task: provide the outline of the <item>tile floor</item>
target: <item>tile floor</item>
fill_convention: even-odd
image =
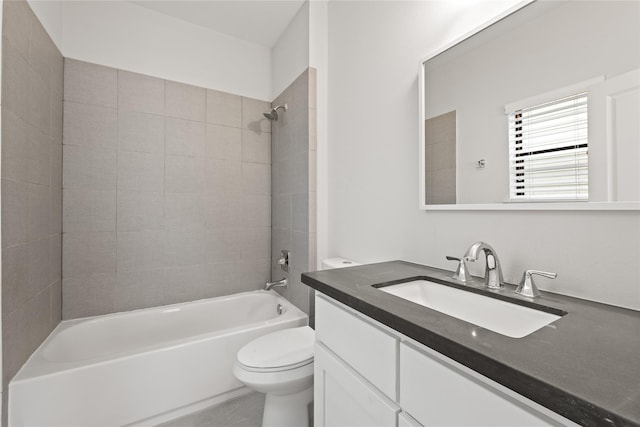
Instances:
[[[258,393],[251,393],[213,407],[161,424],[162,427],[260,427],[264,405],[264,394]]]

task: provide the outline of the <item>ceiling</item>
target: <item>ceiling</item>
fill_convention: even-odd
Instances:
[[[240,39],[272,48],[303,4],[305,0],[199,0],[132,0],[132,2],[143,7]]]

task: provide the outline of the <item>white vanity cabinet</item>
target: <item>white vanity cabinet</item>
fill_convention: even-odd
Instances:
[[[338,304],[323,297],[317,295],[315,308],[316,312],[316,342],[314,360],[314,425],[318,427],[325,426],[336,426],[389,427],[397,425],[397,414],[400,410],[397,404],[397,363],[399,338],[370,323],[360,314],[342,307]]]
[[[386,427],[453,426],[574,426],[574,423],[413,340],[334,300],[316,293],[316,342],[314,392],[314,410],[315,426],[322,427],[382,426]]]
[[[431,350],[403,342],[400,346],[400,392],[402,408],[424,426],[497,426],[513,427],[555,426],[560,425],[534,408],[535,402],[524,403],[524,398],[497,384],[493,386],[487,383],[489,380],[461,365]]]

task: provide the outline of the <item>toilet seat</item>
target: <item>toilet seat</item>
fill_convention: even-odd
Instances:
[[[313,358],[315,335],[313,329],[307,326],[286,329],[267,334],[254,340],[241,348],[237,355],[237,362],[244,369],[254,372],[276,372],[296,369],[313,363]]]

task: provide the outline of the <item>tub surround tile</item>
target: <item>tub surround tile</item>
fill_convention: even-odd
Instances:
[[[64,144],[69,145],[85,146],[106,149],[115,149],[118,137],[117,109],[109,108],[100,106],[70,102],[64,102]]]
[[[69,319],[113,313],[116,305],[114,303],[115,297],[116,277],[115,273],[102,274],[96,273],[97,274],[81,275],[74,277],[64,277],[62,284],[62,292],[64,299],[62,315],[63,319]]]
[[[116,270],[118,273],[160,269],[166,265],[166,260],[164,248],[164,233],[160,231],[142,231],[138,232],[117,232],[117,261]]]
[[[55,234],[50,237],[50,241],[49,266],[49,283],[54,284],[52,283],[60,282],[62,277],[62,234]]]
[[[255,196],[250,195],[246,196],[243,196],[243,227],[270,227],[271,223],[271,200],[270,196]]]
[[[43,78],[30,67],[29,76],[29,108],[27,120],[29,124],[36,127],[44,133],[48,135],[51,127],[51,113],[50,115],[51,102],[50,80]]]
[[[63,218],[63,229],[65,233],[112,231],[116,230],[116,191],[102,191],[69,189],[64,191],[64,198],[63,207],[65,214]]]
[[[117,227],[118,231],[141,231],[162,229],[164,226],[164,194],[161,192],[145,192],[117,191]]]
[[[4,248],[18,244],[27,242],[29,196],[29,184],[25,182],[6,179],[2,177],[2,247]]]
[[[292,230],[298,232],[308,232],[310,228],[310,200],[309,193],[304,193],[300,194],[292,194]]]
[[[163,293],[166,304],[171,304],[196,300],[205,298],[205,290],[207,279],[207,270],[205,265],[173,267],[164,270],[165,277],[164,284],[165,285]]]
[[[171,81],[166,81],[166,99],[165,112],[166,116],[195,121],[203,123],[205,121],[206,101],[206,91],[204,88]]]
[[[310,312],[310,296],[311,292],[309,287],[301,283],[299,278],[304,271],[308,271],[308,269],[303,271],[299,270],[291,270],[291,276],[297,279],[295,285],[291,285],[291,291],[290,295],[291,301],[295,306],[299,308],[305,312]]]
[[[117,166],[116,155],[116,151],[112,149],[107,149],[67,145],[63,145],[63,185],[65,189],[74,188],[103,191],[112,190],[116,189]]]
[[[271,134],[264,132],[256,132],[251,130],[243,129],[242,132],[242,161],[245,162],[271,164]]]
[[[133,111],[118,111],[118,149],[122,151],[131,151],[149,153],[164,153],[165,145],[165,117],[145,113],[141,113]]]
[[[117,108],[117,71],[112,68],[67,58],[64,65],[64,100],[85,104],[96,105],[112,108]]]
[[[54,258],[60,260],[61,243],[62,165],[63,90],[62,71],[62,57],[25,0],[4,2],[0,5],[3,9],[2,90],[2,242],[3,272],[1,285],[3,310],[2,346],[3,352],[2,374],[5,391],[9,381],[34,350],[57,324],[60,316],[55,317],[56,303],[52,296],[59,287],[52,286],[59,277],[60,266],[54,268]]]
[[[117,161],[117,187],[118,191],[131,191],[162,192],[164,187],[165,161],[163,153],[152,153],[123,151],[119,151]]]
[[[50,183],[51,187],[57,188],[61,189],[63,185],[63,174],[62,170],[63,158],[63,147],[61,142],[52,141],[50,148]]]
[[[3,50],[10,48],[16,54],[26,62],[29,61],[29,52],[30,34],[33,15],[26,1],[10,1],[3,5],[4,11],[3,29],[2,36],[4,40]]]
[[[50,77],[50,70],[51,56],[57,49],[46,31],[36,16],[31,16],[30,24],[29,51],[29,62],[32,69],[41,76],[42,79],[48,80]]]
[[[28,184],[28,219],[27,238],[30,240],[39,239],[49,235],[50,191],[50,187],[36,184]]]
[[[205,126],[204,122],[198,122],[170,117],[165,118],[166,140],[166,154],[199,157],[204,157],[205,153],[205,144],[206,140],[205,131]]]
[[[242,167],[242,190],[244,195],[263,195],[267,196],[271,194],[271,164],[260,164],[243,162]]]
[[[63,272],[64,278],[71,277],[85,276],[97,274],[111,274],[116,272],[116,232],[93,232],[91,233],[63,233]]]
[[[31,298],[49,286],[50,282],[49,278],[50,260],[50,238],[44,238],[39,240],[35,240],[28,243],[28,275],[27,280],[28,298]]]
[[[165,265],[170,266],[178,266],[201,265],[205,264],[205,235],[201,232],[166,231],[165,234],[164,249],[166,258]]]
[[[63,286],[65,294],[63,317],[68,318],[172,303],[260,288],[270,279],[271,231],[271,146],[270,123],[261,115],[271,107],[268,102],[71,60],[65,65],[66,88],[64,93],[66,126],[62,154],[64,165],[64,205]],[[226,272],[224,278],[213,277],[212,264]],[[85,297],[89,306],[78,307]],[[86,289],[81,289],[81,280],[87,280]],[[109,288],[98,290],[98,283]]]
[[[28,244],[24,243],[3,249],[2,254],[2,280],[3,288],[2,309],[3,317],[11,313],[26,302],[28,298],[28,286],[29,248]]]
[[[228,262],[238,260],[242,257],[242,241],[238,237],[242,232],[242,228],[218,228],[214,229],[210,229],[206,231],[206,256],[205,261],[208,263],[213,263]]]
[[[204,195],[197,193],[165,193],[165,230],[172,231],[204,231],[205,226]]]
[[[274,202],[271,253],[271,278],[275,280],[286,276],[289,280],[289,287],[282,291],[283,295],[312,317],[314,308],[310,303],[310,294],[307,287],[300,283],[300,273],[315,268],[316,261],[315,210],[315,153],[310,149],[315,141],[315,110],[309,107],[315,104],[315,70],[310,68],[303,73],[273,101],[273,106],[288,103],[288,111],[282,113],[282,120],[272,123],[272,192]],[[276,264],[282,249],[287,249],[291,251],[289,263],[291,270],[287,273],[281,270]]]
[[[207,229],[230,228],[242,228],[242,217],[243,206],[241,194],[234,194],[222,192],[220,195],[216,194],[207,194],[205,197],[205,226]]]
[[[50,203],[49,226],[49,231],[51,235],[57,234],[61,234],[63,229],[62,215],[63,209],[63,190],[60,188],[50,187]]]
[[[192,157],[173,155],[167,155],[165,158],[166,166],[165,181],[165,191],[173,193],[200,193],[205,191],[205,158]]]
[[[213,297],[254,290],[263,289],[266,282],[270,280],[270,264],[268,260],[262,260],[248,264],[238,261],[233,261],[207,264],[208,275],[209,279],[205,289],[205,293],[206,297]]]
[[[239,162],[227,161],[215,159],[206,159],[206,166],[207,183],[206,188],[207,194],[217,198],[225,195],[230,196],[235,198],[241,196],[243,191],[242,182],[242,169],[243,163]],[[226,200],[222,200],[224,203]]]
[[[17,116],[26,121],[28,120],[29,110],[29,96],[30,68],[26,59],[19,55],[19,53],[10,48],[3,49],[2,74],[2,105],[10,110]],[[4,22],[9,21],[6,18]]]
[[[223,160],[235,161],[240,162],[242,159],[242,129],[219,125],[207,124],[206,129],[206,154],[208,158]]]
[[[22,365],[28,358],[32,352],[28,338],[29,323],[31,319],[30,305],[25,303],[18,308],[9,313],[3,312],[3,341],[12,345],[3,345],[3,376],[7,376],[11,378],[16,374]]]
[[[166,270],[161,269],[154,270],[127,272],[118,272],[114,295],[114,309],[117,311],[126,311],[155,306],[163,305],[165,302],[164,293],[166,277]]]
[[[62,282],[63,281],[59,280],[51,284],[49,293],[50,293],[51,319],[52,330],[62,319]]]
[[[292,229],[292,218],[299,214],[292,206],[292,195],[274,195],[272,202],[272,227],[275,229]]]
[[[164,115],[165,93],[165,81],[161,79],[127,71],[118,70],[118,109],[124,111],[134,111],[159,115]]]
[[[257,227],[255,228],[247,228],[240,230],[241,254],[241,258],[244,260],[252,260],[265,259],[270,262],[271,240],[271,227]]]
[[[251,98],[242,97],[242,128],[250,130],[259,133],[265,132],[267,133],[271,133],[271,121],[264,117],[263,113],[270,111],[271,107],[271,103]]]
[[[266,282],[270,280],[270,259],[261,259],[250,262],[244,260],[240,263],[241,269],[240,274],[236,277],[239,282],[239,286],[242,291],[263,290]]]
[[[242,117],[243,113],[242,106],[242,98],[237,95],[208,89],[206,92],[206,101],[207,105],[206,118],[207,123],[227,126],[239,128],[242,127]]]
[[[62,81],[56,83],[52,77],[51,104],[51,126],[49,135],[55,143],[62,144],[63,138],[64,114],[63,95],[62,91],[55,90],[55,85],[62,85]]]
[[[29,181],[29,175],[30,169],[29,160],[30,146],[28,136],[29,125],[22,119],[6,108],[2,108],[2,115],[2,177],[22,181]]]

